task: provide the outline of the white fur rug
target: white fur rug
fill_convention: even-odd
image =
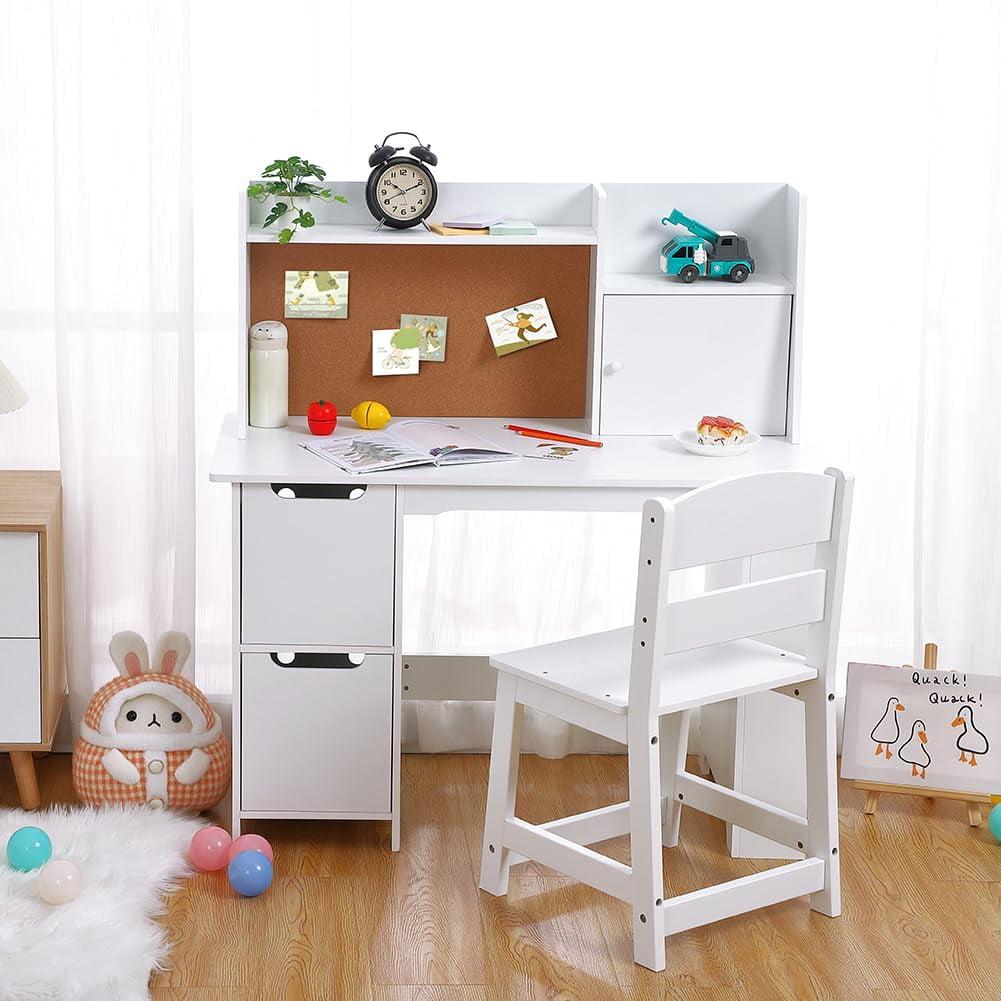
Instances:
[[[190,839],[203,822],[195,818],[143,808],[76,808],[28,812],[0,809],[0,1000],[5,1001],[147,1001],[149,975],[165,961],[168,952],[165,934],[154,918],[164,910],[163,899],[191,870],[186,859]],[[39,899],[35,889],[37,873],[19,873],[7,865],[6,842],[12,832],[22,826],[37,826],[48,832],[53,844],[53,858],[68,858],[78,865],[87,884],[78,899],[54,908]]]

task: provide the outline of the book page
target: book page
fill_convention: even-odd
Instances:
[[[314,441],[305,441],[300,444],[309,451],[346,471],[359,474],[426,464],[430,462],[429,456],[418,451],[382,432],[370,432],[348,438],[333,438],[322,442]]]
[[[417,419],[405,421],[393,425],[389,434],[400,443],[422,452],[432,459],[443,463],[450,453],[477,452],[481,461],[493,457],[506,457],[514,455],[474,433],[464,430],[461,426],[444,422]],[[453,461],[459,460],[459,455],[455,455]]]

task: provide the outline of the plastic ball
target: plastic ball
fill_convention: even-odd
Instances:
[[[274,860],[274,852],[269,842],[262,836],[255,834],[246,834],[234,839],[229,849],[228,861],[232,861],[241,853],[245,851],[257,851],[265,855],[273,866]]]
[[[256,850],[240,852],[230,863],[228,869],[228,878],[231,885],[238,894],[245,897],[255,897],[266,891],[271,884],[273,877],[273,865],[266,855]]]
[[[42,868],[38,876],[37,884],[38,894],[43,900],[52,905],[60,905],[68,903],[77,898],[84,888],[83,877],[78,867],[70,860],[58,859],[47,862]]]
[[[13,869],[24,872],[28,872],[40,868],[52,857],[52,844],[48,835],[39,827],[24,827],[15,831],[7,841],[7,856],[9,864]]]
[[[1001,803],[997,803],[991,810],[988,816],[988,828],[992,836],[1001,844]]]
[[[230,859],[230,848],[233,842],[230,834],[220,827],[216,826],[201,828],[193,837],[189,849],[189,856],[193,864],[202,871],[216,871],[226,867]]]

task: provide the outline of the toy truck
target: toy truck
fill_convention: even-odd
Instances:
[[[672,239],[661,248],[660,267],[665,274],[679,276],[684,283],[691,283],[697,278],[726,278],[734,282],[743,282],[754,270],[754,261],[749,252],[746,239],[732,232],[724,231],[718,232],[674,209],[669,216],[661,219],[661,225],[681,225],[694,235],[689,237],[679,236]]]

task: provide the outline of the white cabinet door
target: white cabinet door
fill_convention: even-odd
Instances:
[[[39,613],[39,535],[34,532],[0,532],[0,638],[38,638],[40,634]]]
[[[605,295],[603,302],[603,350],[599,432],[606,434],[668,435],[695,426],[701,416],[721,414],[743,422],[749,429],[765,435],[785,435],[791,313],[791,295],[693,294],[673,295]]]
[[[41,706],[40,641],[36,639],[0,639],[0,744],[12,743],[37,743],[41,741]]]
[[[392,647],[394,638],[396,495],[394,486],[245,484],[242,489],[242,641],[294,648],[307,645]]]
[[[285,654],[244,654],[242,658],[241,733],[242,810],[254,811],[318,813],[385,814],[391,811],[392,765],[393,658],[391,654],[296,653],[290,664],[280,663]]]

